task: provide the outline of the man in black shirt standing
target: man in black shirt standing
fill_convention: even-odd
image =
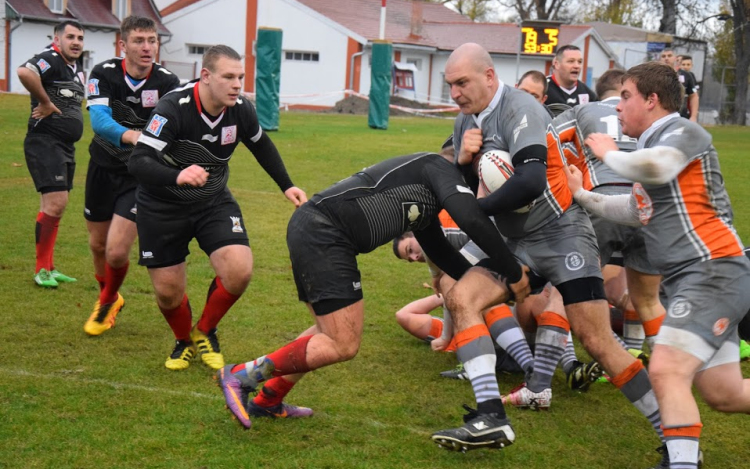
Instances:
[[[581,51],[576,45],[565,45],[558,49],[552,64],[552,73],[548,78],[548,85],[546,105],[562,104],[574,107],[580,104],[585,104],[598,100],[595,92],[578,79],[583,67],[583,59]]]
[[[476,199],[457,169],[439,154],[420,153],[387,160],[365,169],[317,194],[293,215],[288,226],[287,239],[298,295],[315,317],[315,324],[289,344],[267,355],[243,364],[225,366],[217,374],[228,408],[246,429],[251,426],[251,417],[304,417],[312,414],[312,410],[284,404],[282,399],[307,372],[354,358],[358,351],[364,326],[364,307],[361,278],[356,259],[357,255],[370,252],[408,231],[412,231],[425,253],[435,265],[453,279],[458,280],[468,271],[483,271],[498,288],[502,302],[512,297],[521,302],[529,293],[527,269],[518,264],[488,217],[483,214]],[[474,268],[445,238],[437,216],[443,207],[457,224],[491,258]],[[513,443],[515,435],[500,403],[497,412],[480,418],[490,426],[476,426],[481,429],[467,445],[478,447],[502,447]],[[474,350],[488,360],[496,355],[491,340],[486,348],[474,345]],[[258,396],[248,402],[248,394],[265,382]]]
[[[240,94],[245,71],[239,54],[228,46],[220,45],[209,48],[204,57],[200,78],[170,93],[159,100],[129,160],[128,167],[139,183],[136,198],[138,209],[137,224],[140,252],[140,264],[148,267],[160,310],[174,332],[177,344],[164,365],[171,370],[186,369],[197,350],[206,365],[214,369],[225,366],[215,331],[218,323],[247,287],[252,273],[253,259],[240,208],[227,187],[229,172],[228,163],[241,140],[296,208],[307,200],[305,193],[292,184],[276,147],[260,126],[253,105]],[[192,327],[192,315],[186,292],[186,258],[191,239],[196,237],[202,250],[207,253],[216,275],[209,289],[206,304],[198,322]]]
[[[34,282],[41,287],[54,288],[61,282],[73,282],[77,280],[61,273],[54,267],[54,249],[60,220],[67,205],[75,171],[74,143],[82,137],[83,121],[81,106],[84,97],[83,74],[77,63],[83,51],[84,30],[78,22],[67,20],[55,26],[52,46],[29,60],[17,70],[20,81],[31,95],[31,113],[24,145],[25,158],[36,189],[41,195],[40,209],[36,218],[36,264]]]
[[[682,56],[675,56],[674,50],[670,48],[665,48],[660,55],[660,61],[674,68],[684,89],[685,93],[682,105],[679,112],[681,117],[697,122],[699,106],[699,101],[698,88],[693,74],[681,68]]]
[[[120,45],[125,58],[114,58],[98,64],[93,70],[87,84],[88,97],[87,104],[95,134],[89,148],[91,156],[87,176],[84,215],[89,233],[89,245],[93,256],[95,276],[100,286],[100,292],[92,313],[84,326],[84,331],[91,336],[99,335],[114,326],[116,316],[124,305],[124,297],[118,293],[129,267],[129,254],[136,237],[136,209],[135,196],[137,181],[128,172],[127,161],[152,111],[161,97],[179,86],[179,79],[166,69],[154,63],[159,47],[155,22],[147,17],[129,16],[122,21]]]

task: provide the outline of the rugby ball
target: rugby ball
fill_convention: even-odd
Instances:
[[[500,188],[514,173],[514,167],[512,163],[511,156],[508,152],[500,150],[490,150],[482,155],[479,160],[477,167],[477,173],[479,178],[479,182],[486,194],[490,194]],[[524,213],[529,211],[533,205],[533,202],[527,206],[513,211],[516,213]]]

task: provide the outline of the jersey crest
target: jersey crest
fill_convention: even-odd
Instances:
[[[221,128],[221,145],[226,145],[234,143],[236,140],[237,132],[237,128],[236,124],[231,126]]]
[[[160,134],[164,126],[169,120],[158,114],[154,114],[154,116],[151,121],[147,127],[147,130],[154,135],[158,137]]]
[[[41,73],[44,73],[51,68],[50,64],[45,60],[44,59],[40,59],[37,63],[41,71]]]
[[[158,90],[144,90],[141,95],[141,103],[144,108],[148,108],[155,107],[159,99]]]
[[[99,95],[99,80],[94,78],[93,78],[89,80],[87,85],[87,89],[89,96],[94,96]]]
[[[632,193],[636,200],[639,214],[639,220],[642,225],[647,225],[653,214],[653,205],[652,200],[646,191],[640,183],[635,183],[632,189]]]
[[[424,203],[420,202],[403,202],[402,205],[403,221],[407,231],[413,231],[419,227],[424,217],[425,209]]]

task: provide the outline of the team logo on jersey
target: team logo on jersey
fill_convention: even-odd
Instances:
[[[42,73],[44,73],[51,68],[50,64],[46,61],[44,59],[40,59],[37,63],[37,64],[40,69]]]
[[[201,140],[204,140],[214,143],[218,140],[218,136],[214,136],[209,134],[204,134],[201,138]]]
[[[678,75],[679,81],[680,83],[684,84],[685,82],[685,77],[681,74]]]
[[[158,90],[144,90],[141,95],[142,107],[147,108],[155,107],[155,106],[159,99]]]
[[[581,253],[577,252],[572,252],[567,254],[565,258],[565,264],[567,269],[571,271],[576,271],[581,269],[585,264],[585,259]]]
[[[232,232],[238,233],[242,233],[243,231],[241,224],[241,218],[239,217],[234,217],[230,216],[230,217],[232,224]]]
[[[639,183],[634,183],[632,190],[632,193],[635,198],[639,214],[639,220],[644,226],[648,224],[653,213],[653,205],[650,197],[643,186]]]
[[[730,323],[729,319],[725,318],[721,318],[714,323],[712,330],[714,335],[719,336],[723,334],[728,328]]]
[[[587,94],[582,94],[578,96],[579,103],[583,105],[584,104],[588,104],[590,101],[590,96]]]
[[[93,78],[88,81],[87,87],[88,95],[91,96],[99,95],[99,80],[94,78]]]
[[[153,118],[147,127],[147,131],[158,137],[160,134],[164,126],[169,120],[157,114],[154,114]]]
[[[524,115],[521,121],[517,127],[513,130],[514,139],[514,143],[516,142],[518,135],[520,131],[528,127],[527,117],[524,113]]]
[[[662,142],[668,138],[672,136],[681,136],[683,133],[685,128],[684,127],[680,127],[670,132],[664,134],[659,140],[659,142]]]
[[[352,286],[354,291],[362,290],[361,289],[361,282],[352,282]]]
[[[236,125],[226,127],[222,127],[221,132],[221,145],[225,145],[234,143],[236,141],[237,127]]]
[[[424,204],[420,202],[402,202],[403,217],[405,229],[404,231],[410,231],[419,227],[421,222],[423,219],[425,210],[424,208]]]
[[[680,319],[688,316],[691,312],[691,306],[688,300],[681,298],[674,301],[669,307],[667,314],[671,317],[676,319]]]

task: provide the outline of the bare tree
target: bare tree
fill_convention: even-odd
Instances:
[[[677,30],[677,12],[678,0],[660,0],[662,8],[662,16],[659,27],[659,32],[671,34],[676,34]]]
[[[479,22],[489,20],[492,13],[494,14],[495,0],[425,0],[435,3],[439,3],[449,5],[459,13],[469,18],[473,21]]]
[[[566,3],[564,0],[498,0],[498,4],[503,7],[515,10],[519,18],[523,20],[535,19],[542,20],[557,20],[566,19],[567,11],[565,7]]]
[[[750,0],[730,0],[729,3],[731,7],[733,16],[734,55],[736,59],[735,80],[735,89],[734,114],[732,118],[733,123],[740,125],[746,125],[746,119],[748,82],[748,73],[750,66],[750,26],[748,22],[750,10]]]

